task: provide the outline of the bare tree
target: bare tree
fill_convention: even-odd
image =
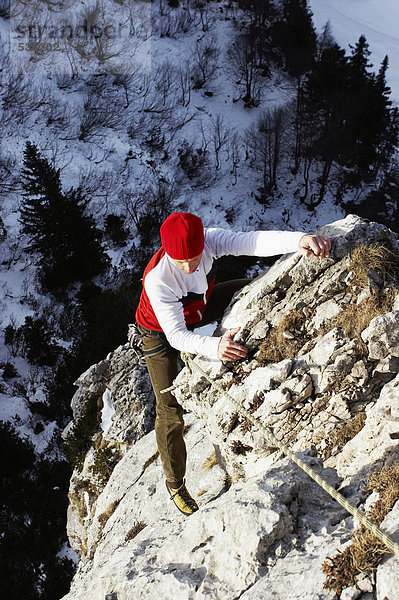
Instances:
[[[107,89],[107,77],[99,79],[95,87],[90,88],[86,96],[84,107],[84,113],[80,125],[80,129],[78,139],[87,141],[88,140],[103,135],[102,128],[117,128],[124,124],[124,106],[118,97]]]
[[[147,112],[161,113],[171,111],[176,107],[179,102],[178,84],[175,75],[176,68],[169,60],[165,60],[162,64],[157,65],[153,73],[144,75],[142,79],[142,85],[139,91],[142,98],[142,111]]]
[[[55,80],[57,85],[59,89],[64,90],[66,90],[71,89],[76,81],[76,77],[72,75],[64,73],[60,73],[60,74],[55,75]]]
[[[0,154],[0,190],[4,192],[10,192],[15,189],[18,176],[16,170],[16,165],[17,161],[15,155],[7,154]]]
[[[118,89],[122,89],[125,97],[125,104],[124,108],[128,108],[130,104],[131,100],[130,96],[135,88],[139,81],[140,76],[140,72],[138,66],[135,70],[134,66],[133,69],[131,67],[129,73],[122,74],[122,73],[114,75],[113,84]]]
[[[54,136],[51,132],[47,137],[41,135],[41,148],[48,158],[52,165],[57,165],[61,172],[71,163],[74,157],[70,150],[64,145],[66,144],[61,144],[59,138]]]
[[[230,63],[230,69],[235,79],[239,80],[238,84],[244,91],[243,101],[249,106],[258,106],[260,101],[263,84],[263,78],[261,69],[259,67],[259,60],[256,44],[256,37],[251,33],[245,33],[238,36],[230,45],[227,52],[227,56]]]
[[[96,0],[95,4],[85,5],[78,17],[79,22],[85,23],[86,36],[62,36],[63,49],[69,61],[72,73],[76,75],[82,70],[82,60],[86,71],[89,63],[93,72],[120,74],[130,72],[127,67],[131,62],[140,45],[149,37],[149,19],[150,11],[146,3],[130,3],[127,8],[118,12],[119,28],[121,32],[124,26],[130,28],[130,35],[125,37],[116,34],[115,27],[111,25],[113,17],[110,13],[110,6],[102,0]]]
[[[317,42],[317,59],[320,59],[323,52],[325,50],[332,47],[336,42],[334,38],[330,21],[327,21],[321,32],[318,37]]]
[[[262,174],[263,186],[263,194],[266,195],[277,185],[277,175],[278,169],[281,159],[281,147],[287,121],[287,110],[283,107],[278,107],[271,110],[264,110],[257,121],[246,130],[245,141],[254,154],[255,162],[255,166],[260,169]]]
[[[140,218],[143,212],[146,205],[146,195],[142,192],[134,192],[132,188],[127,187],[123,187],[119,195],[119,199],[120,203],[123,208],[124,213],[127,217],[127,221],[134,225],[137,229],[139,228]]]
[[[192,68],[190,63],[187,61],[177,69],[176,80],[177,84],[180,94],[180,101],[183,107],[187,107],[190,103],[191,97],[191,74]]]
[[[172,211],[172,207],[179,194],[176,183],[155,175],[143,188],[137,191],[129,187],[123,189],[120,195],[120,201],[129,220],[137,229],[140,234],[145,233],[149,227],[149,218],[153,220],[158,227],[167,216]],[[148,181],[148,174],[143,174]]]
[[[49,106],[50,94],[47,86],[40,81],[36,82],[32,76],[26,75],[10,75],[8,79],[8,85],[4,87],[5,91],[2,97],[3,110],[2,121],[4,125],[12,121],[23,125],[31,116],[33,112],[45,106]]]
[[[192,74],[194,89],[200,89],[211,80],[217,70],[220,53],[216,38],[213,34],[208,36],[204,36],[198,39],[192,51],[193,65],[193,72]]]
[[[229,157],[231,161],[231,168],[230,173],[233,175],[234,179],[233,185],[236,185],[237,181],[237,170],[240,163],[241,155],[240,151],[241,145],[241,139],[240,135],[235,131],[230,137],[229,144]]]
[[[50,95],[46,104],[47,105],[41,107],[40,111],[45,120],[46,127],[50,127],[54,130],[60,130],[64,131],[68,128],[73,112],[66,103],[60,101],[59,97],[55,97],[54,95]]]
[[[204,32],[208,31],[213,24],[215,19],[211,11],[210,5],[207,0],[192,0],[192,5],[195,10],[199,13],[201,25]]]
[[[135,129],[134,134],[129,128],[128,132],[132,138],[139,137],[144,144],[151,151],[163,150],[167,159],[170,146],[180,130],[186,125],[197,117],[196,113],[188,107],[179,107],[168,113],[156,114],[152,113],[142,115],[139,123],[135,122]]]
[[[195,143],[187,140],[182,140],[177,151],[179,158],[179,164],[186,177],[190,180],[191,186],[196,188],[203,187],[208,187],[214,180],[214,170],[211,165],[208,147],[212,140],[206,138],[205,132],[203,128],[203,124],[201,121],[200,126],[200,130],[202,134],[202,144],[199,140],[197,135]],[[184,181],[184,178],[177,172],[175,176],[178,182]]]
[[[83,191],[84,196],[92,198],[102,198],[105,203],[106,204],[115,191],[119,183],[118,176],[113,170],[107,169],[100,169],[96,166],[93,166],[79,172],[79,189]]]
[[[171,10],[162,0],[160,3],[160,8],[159,19],[153,21],[153,26],[156,33],[160,35],[160,37],[168,37],[172,38],[180,34],[188,33],[197,27],[199,21],[197,13],[192,8],[190,2],[187,2],[182,6]]]
[[[231,123],[227,123],[224,118],[221,114],[217,114],[215,117],[211,116],[211,122],[213,126],[211,136],[212,144],[215,157],[215,168],[217,172],[220,168],[220,152],[222,148],[227,146],[230,139]]]

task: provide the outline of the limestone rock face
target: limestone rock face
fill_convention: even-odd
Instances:
[[[79,377],[75,384],[78,388],[72,399],[71,405],[73,412],[74,421],[78,420],[91,396],[97,396],[101,408],[105,391],[109,391],[109,399],[114,409],[112,420],[104,436],[107,440],[122,443],[130,443],[135,441],[152,429],[154,421],[154,402],[151,385],[146,373],[146,369],[138,364],[135,354],[126,344],[108,355],[106,359],[91,367]],[[66,431],[70,431],[70,425]]]
[[[91,515],[97,499],[102,493],[107,478],[115,465],[124,455],[134,443],[153,429],[154,421],[154,398],[150,382],[145,369],[138,364],[134,353],[127,344],[120,347],[99,363],[91,367],[79,377],[75,384],[78,388],[72,399],[72,407],[74,419],[67,427],[63,434],[66,440],[73,432],[74,426],[82,416],[88,403],[97,398],[97,407],[104,417],[105,409],[104,403],[108,404],[108,419],[102,419],[102,427],[92,440],[92,445],[85,458],[82,468],[74,470],[70,483],[67,531],[71,546],[81,555],[87,555],[89,540],[93,534],[91,527]]]
[[[395,284],[383,272],[384,265],[367,259],[367,246],[384,243],[392,254],[399,254],[398,236],[380,225],[352,216],[324,227],[321,233],[333,239],[333,258],[321,260],[293,255],[284,256],[234,298],[215,334],[241,326],[237,339],[249,347],[248,359],[233,365],[198,357],[177,376],[175,395],[186,410],[186,441],[188,452],[187,486],[201,508],[188,519],[177,511],[168,496],[156,447],[153,424],[153,399],[148,377],[127,346],[122,346],[78,379],[79,388],[73,399],[74,419],[78,419],[92,393],[113,406],[114,414],[105,431],[96,434],[82,467],[75,470],[71,482],[68,528],[71,541],[82,557],[70,591],[64,600],[101,600],[108,595],[119,600],[162,598],[166,600],[232,599],[259,600],[332,600],[338,596],[324,586],[323,562],[350,544],[350,536],[356,525],[350,515],[271,443],[249,420],[242,416],[226,394],[230,395],[329,483],[362,509],[365,498],[364,485],[371,471],[396,463],[399,458],[399,322],[399,297],[395,295]],[[376,577],[360,575],[342,593],[341,598],[399,598],[398,558],[389,556],[378,568]],[[395,537],[399,530],[398,503],[382,524]],[[115,457],[111,466],[101,478],[96,468],[101,450]],[[364,243],[363,272],[353,260],[353,250]]]

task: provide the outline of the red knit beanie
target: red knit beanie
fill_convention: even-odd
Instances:
[[[160,228],[160,232],[162,245],[166,253],[173,259],[179,260],[190,259],[200,255],[204,248],[204,233],[203,224],[200,218],[190,213],[176,212],[169,215]]]

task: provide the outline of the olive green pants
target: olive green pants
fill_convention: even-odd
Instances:
[[[165,476],[169,483],[178,483],[184,478],[186,469],[186,448],[183,436],[184,425],[183,416],[183,409],[170,391],[161,395],[160,391],[171,386],[178,373],[178,351],[171,347],[163,333],[148,330],[138,325],[139,331],[143,340],[143,349],[146,354],[146,362],[156,400],[156,411],[155,428],[157,444],[162,463]],[[191,327],[196,328],[220,320],[234,293],[249,283],[252,279],[239,279],[216,284],[206,307],[203,319]]]

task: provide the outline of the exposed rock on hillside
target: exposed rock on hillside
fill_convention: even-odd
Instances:
[[[207,374],[185,368],[178,376],[176,395],[187,410],[188,484],[201,509],[187,520],[169,503],[149,419],[140,416],[153,402],[145,370],[138,366],[128,346],[119,347],[107,360],[80,377],[74,412],[76,418],[93,392],[101,398],[108,387],[107,400],[116,408],[107,434],[96,434],[81,471],[76,469],[71,482],[69,525],[70,539],[82,558],[67,600],[99,600],[112,593],[119,600],[146,598],[179,599],[311,600],[337,597],[334,590],[324,588],[323,562],[348,546],[355,525],[352,518],[296,466],[280,455],[209,381],[216,381],[324,478],[361,509],[367,497],[364,487],[370,472],[399,462],[399,415],[397,402],[399,381],[399,297],[396,288],[399,249],[398,236],[378,224],[351,217],[322,228],[333,240],[333,258],[320,261],[292,255],[282,257],[270,270],[241,291],[227,311],[217,333],[241,325],[240,338],[250,349],[249,359],[233,366],[199,357],[194,360]],[[346,580],[341,598],[393,600],[399,596],[398,580],[391,574],[398,570],[398,558],[390,557],[379,566],[376,575],[358,575]],[[383,521],[394,538],[399,536],[398,503]],[[104,475],[97,467],[100,455],[109,459]]]

